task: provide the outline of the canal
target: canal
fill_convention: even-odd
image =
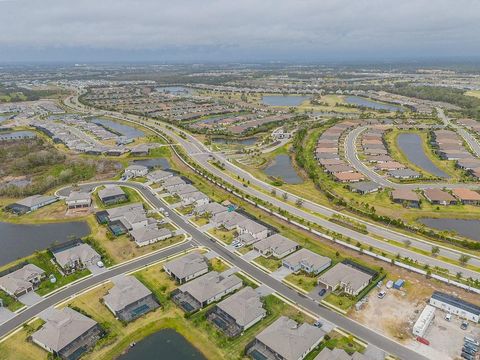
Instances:
[[[133,139],[138,138],[144,136],[144,132],[135,128],[131,126],[116,122],[111,120],[100,118],[94,118],[90,121],[96,124],[102,126],[108,130],[113,130],[113,132],[120,134],[125,137]]]
[[[0,246],[2,250],[0,253],[0,267],[15,260],[31,255],[36,251],[40,251],[48,248],[54,243],[60,243],[68,241],[73,237],[83,237],[90,234],[90,228],[86,222],[68,222],[40,224],[16,224],[5,222],[0,222]]]
[[[448,179],[450,176],[436,166],[428,157],[425,153],[420,135],[413,133],[400,133],[397,138],[397,145],[406,156],[409,161],[414,164],[421,168],[427,172],[440,178]]]
[[[164,329],[149,336],[142,340],[124,354],[119,357],[118,360],[203,360],[207,359],[181,335],[172,329]]]

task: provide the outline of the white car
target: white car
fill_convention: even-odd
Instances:
[[[451,321],[452,316],[451,315],[450,313],[447,313],[444,318],[446,321]]]
[[[102,261],[98,261],[97,264],[97,265],[99,268],[103,268],[104,267],[104,263]]]
[[[386,291],[382,291],[380,292],[379,292],[377,296],[379,299],[383,299],[386,295]]]

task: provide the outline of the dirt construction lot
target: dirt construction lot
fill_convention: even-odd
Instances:
[[[463,342],[463,337],[468,334],[480,338],[480,327],[470,322],[469,327],[466,331],[460,329],[461,320],[453,316],[451,322],[444,320],[445,314],[437,308],[435,318],[424,337],[432,343],[429,347],[416,341],[412,334],[412,327],[427,303],[434,290],[440,290],[455,295],[459,295],[466,300],[471,300],[472,294],[463,293],[461,294],[455,293],[459,289],[451,287],[445,287],[415,276],[406,277],[406,287],[402,290],[388,289],[384,286],[380,289],[376,288],[371,291],[368,301],[360,311],[352,311],[351,316],[360,322],[366,324],[373,330],[386,335],[424,355],[429,359],[444,360],[459,358]],[[387,294],[382,300],[376,296],[380,290],[385,290]]]

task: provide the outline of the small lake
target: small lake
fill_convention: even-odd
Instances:
[[[152,159],[143,159],[135,160],[134,159],[133,164],[138,165],[142,165],[147,167],[150,169],[158,168],[163,169],[170,169],[170,165],[167,159],[165,158],[154,158]]]
[[[422,138],[418,134],[410,133],[401,133],[397,138],[397,144],[401,150],[406,156],[409,161],[418,166],[429,173],[438,177],[445,179],[449,178],[450,176],[436,166],[427,156],[424,151],[422,144]]]
[[[133,139],[138,138],[144,136],[144,132],[137,129],[131,126],[119,123],[111,120],[100,118],[94,118],[90,120],[94,123],[104,127],[108,130],[108,129],[112,129],[116,133],[118,133],[125,137]]]
[[[126,353],[120,356],[117,360],[202,360],[206,360],[206,358],[181,335],[173,330],[171,329],[166,329],[157,332],[147,337],[139,342]]]
[[[216,143],[223,144],[237,144],[249,146],[254,145],[258,139],[254,137],[253,138],[239,139],[231,138],[233,139],[223,138],[213,138],[212,141]]]
[[[36,137],[36,136],[35,132],[26,130],[24,131],[2,132],[0,132],[0,140],[7,140],[11,139],[11,140],[27,138],[31,138]]]
[[[285,183],[292,184],[299,184],[303,182],[300,176],[298,175],[293,166],[290,157],[287,155],[283,154],[281,155],[277,155],[274,160],[273,163],[264,170],[265,173],[271,176],[281,178]]]
[[[7,119],[7,116],[1,115],[0,116],[0,123]]]
[[[70,240],[72,236],[79,237],[83,237],[90,234],[90,228],[86,222],[72,222],[39,224],[16,224],[4,222],[0,222],[0,246],[2,250],[0,253],[0,267],[15,260],[32,254],[37,250],[44,250],[51,246],[53,242],[61,243]]]
[[[264,105],[277,106],[297,106],[301,104],[303,102],[309,99],[309,97],[308,96],[304,96],[286,95],[287,96],[279,95],[273,95],[269,96],[263,96],[262,98],[262,102]]]
[[[480,220],[449,219],[443,218],[439,219],[435,218],[422,218],[417,220],[423,224],[432,228],[443,231],[443,230],[454,231],[461,236],[469,238],[480,242]]]
[[[404,111],[404,109],[400,106],[384,103],[378,102],[364,97],[354,96],[349,96],[345,98],[345,102],[349,104],[371,108],[377,110],[400,111]]]

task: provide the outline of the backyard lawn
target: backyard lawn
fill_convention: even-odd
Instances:
[[[317,278],[301,273],[297,273],[299,274],[291,274],[287,276],[286,276],[284,280],[289,282],[306,291],[309,292],[314,289],[317,284]]]
[[[276,270],[282,265],[282,260],[271,257],[266,258],[262,256],[260,256],[255,259],[252,261],[267,269],[272,272]]]

